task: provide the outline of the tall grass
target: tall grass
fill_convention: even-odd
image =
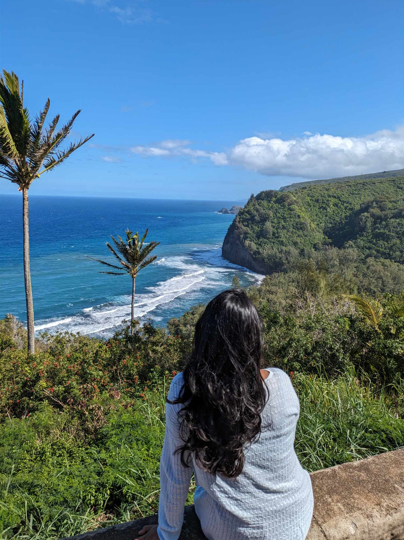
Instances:
[[[159,460],[164,434],[165,395],[168,389],[166,378],[157,379],[136,399],[132,408],[127,408],[118,400],[107,416],[104,424],[93,438],[84,440],[69,420],[68,415],[45,404],[28,418],[6,420],[0,427],[0,540],[53,540],[151,514],[157,511],[159,491]],[[302,407],[296,435],[296,451],[304,467],[312,471],[404,446],[404,423],[401,403],[393,399],[382,389],[374,387],[370,382],[360,384],[353,371],[333,380],[327,380],[326,376],[295,374],[293,380]],[[187,503],[192,502],[193,483]]]
[[[404,445],[404,422],[401,415],[402,410],[382,388],[375,388],[363,375],[360,383],[353,370],[331,381],[323,376],[297,374],[295,384],[301,402],[301,414],[296,433],[296,451],[304,467],[313,471],[339,464],[361,459],[396,448]]]

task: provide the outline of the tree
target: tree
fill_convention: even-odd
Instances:
[[[232,288],[240,288],[241,286],[240,281],[237,275],[234,275],[232,281]]]
[[[161,243],[159,242],[151,242],[147,244],[144,243],[148,233],[147,228],[143,236],[139,241],[139,232],[133,233],[128,228],[126,231],[126,241],[119,236],[117,241],[111,234],[112,241],[115,245],[115,250],[108,241],[106,244],[108,248],[119,262],[121,266],[114,265],[104,261],[90,257],[94,260],[116,270],[120,270],[120,272],[110,272],[112,271],[100,272],[111,275],[122,275],[129,274],[132,279],[131,321],[131,335],[133,335],[134,327],[134,307],[136,278],[139,272],[157,259],[157,256],[149,256],[152,251]]]
[[[71,144],[64,150],[59,149],[70,133],[74,122],[80,112],[76,112],[68,123],[56,131],[59,120],[59,114],[52,120],[45,131],[44,126],[50,106],[50,99],[47,100],[44,108],[32,122],[28,111],[24,106],[24,87],[14,72],[10,73],[4,70],[0,80],[0,177],[9,180],[17,185],[23,196],[23,248],[25,288],[27,315],[28,347],[29,352],[33,354],[35,350],[34,321],[34,314],[30,268],[29,217],[29,210],[28,191],[33,181],[43,174],[52,170],[66,159],[76,150],[88,141],[93,135]]]

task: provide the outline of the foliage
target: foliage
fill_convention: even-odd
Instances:
[[[401,292],[404,280],[404,176],[394,176],[390,178],[371,178],[347,181],[339,183],[306,185],[293,191],[264,191],[251,198],[235,219],[229,230],[229,235],[235,235],[254,258],[264,264],[268,273],[276,272],[293,271],[302,260],[323,260],[328,265],[339,260],[349,262],[344,271],[355,275],[355,287],[369,291],[375,290],[394,293]],[[378,283],[366,269],[369,259],[372,266],[379,265],[376,273],[393,273],[398,279]]]
[[[240,281],[237,275],[235,274],[232,280],[232,288],[240,288],[241,286]]]
[[[141,239],[138,232],[134,233],[128,229],[126,231],[126,240],[123,240],[119,235],[117,240],[111,235],[115,248],[108,242],[106,244],[110,251],[119,262],[120,266],[114,265],[98,259],[93,259],[102,264],[120,272],[100,272],[113,275],[123,275],[127,272],[134,279],[141,270],[156,260],[157,256],[148,256],[160,243],[154,241],[144,244],[148,233],[148,228],[145,232]]]
[[[130,375],[125,364],[130,338],[127,333],[104,342],[66,335],[48,339],[47,358],[63,353],[76,369],[73,376],[77,388],[70,394],[74,402],[63,407],[59,402],[67,401],[61,386],[55,385],[53,392],[39,392],[30,398],[29,414],[2,402],[3,417],[0,426],[0,537],[4,539],[24,539],[51,540],[151,514],[157,511],[159,488],[159,461],[164,434],[164,420],[165,396],[175,371],[149,370],[147,380],[143,379],[146,373],[143,363],[137,363],[137,351],[131,359]],[[325,376],[306,374],[302,371],[290,374],[301,402],[301,417],[297,430],[296,448],[303,465],[310,471],[364,457],[404,445],[403,405],[368,381],[360,385],[353,371],[331,381]],[[181,341],[158,332],[151,335],[151,355],[155,364],[168,352],[175,363],[167,368],[180,363]],[[112,389],[99,380],[100,392],[86,395],[88,377],[97,371],[100,359],[105,370],[103,380],[114,380]],[[14,373],[25,372],[19,352],[15,349],[3,364],[18,359],[13,368]],[[63,371],[60,366],[46,366],[48,378],[51,371]],[[7,371],[8,380],[4,385],[10,388],[11,374]],[[86,361],[79,366],[78,360],[82,354]],[[402,395],[402,384],[395,389]],[[40,361],[41,353],[36,353],[35,359]],[[193,483],[188,502],[192,501]],[[137,339],[149,340],[144,334]]]
[[[205,306],[197,305],[178,319],[171,319],[167,329],[135,323],[133,336],[129,326],[106,341],[70,334],[42,335],[36,355],[27,355],[24,349],[24,332],[11,316],[0,323],[0,424],[0,538],[50,540],[137,518],[157,511],[159,490],[159,461],[164,434],[165,397],[172,377],[183,368],[191,349],[194,325]],[[376,298],[359,297],[362,303],[340,294],[344,282],[314,264],[304,264],[298,281],[283,273],[267,276],[260,286],[249,289],[263,319],[265,335],[264,365],[281,367],[289,373],[300,400],[301,412],[296,438],[296,451],[304,467],[310,471],[358,459],[404,446],[404,295],[380,295]],[[380,307],[376,327],[364,306]],[[188,502],[192,501],[193,483]]]
[[[4,70],[3,75],[0,79],[0,163],[1,169],[0,176],[18,185],[20,190],[29,188],[32,182],[43,174],[53,169],[69,157],[72,153],[91,139],[94,135],[85,138],[76,143],[72,143],[64,150],[59,149],[71,132],[74,122],[81,111],[77,111],[68,123],[56,131],[61,116],[57,115],[50,123],[48,129],[44,130],[46,119],[50,106],[50,99],[46,101],[45,106],[33,122],[23,102],[23,86],[15,73],[10,73]]]

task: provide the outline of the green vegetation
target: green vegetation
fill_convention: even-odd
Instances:
[[[50,99],[47,100],[44,108],[32,123],[28,110],[24,106],[24,87],[14,72],[10,73],[4,70],[2,78],[0,75],[0,177],[9,180],[17,185],[23,196],[23,246],[25,290],[27,310],[28,346],[30,353],[35,353],[34,314],[30,268],[29,217],[29,210],[28,191],[33,181],[43,174],[52,170],[64,161],[75,151],[91,139],[94,135],[85,138],[76,143],[72,143],[63,151],[61,146],[70,134],[75,120],[81,111],[76,112],[70,121],[57,131],[56,130],[60,118],[58,114],[51,122],[48,129],[44,130],[45,121],[50,107]]]
[[[386,171],[375,173],[370,173],[361,175],[318,180],[314,180],[296,183],[280,188],[281,192],[293,191],[300,188],[313,185],[320,184],[327,184],[348,181],[354,181],[374,179],[383,179],[397,177],[404,177],[404,169],[399,169],[397,170]]]
[[[297,271],[302,261],[314,261],[319,269],[322,264],[326,271],[345,281],[345,292],[350,293],[365,291],[374,293],[379,291],[397,293],[404,289],[404,176],[388,178],[348,181],[339,183],[308,185],[289,192],[265,191],[251,197],[245,207],[239,213],[229,230],[228,237],[235,235],[254,259],[263,263],[268,273]]]
[[[113,255],[119,262],[120,266],[114,265],[98,259],[93,259],[102,264],[114,269],[114,271],[100,272],[111,275],[123,275],[127,274],[131,277],[132,281],[131,312],[131,325],[135,322],[134,311],[134,307],[136,280],[138,273],[156,260],[158,256],[148,256],[160,243],[154,241],[144,244],[148,233],[148,228],[140,240],[138,232],[134,233],[128,229],[126,231],[126,240],[124,240],[118,235],[119,241],[112,236],[111,237],[115,247],[112,247],[110,243],[106,243],[107,247]],[[131,334],[135,330],[131,327]]]
[[[51,540],[153,513],[157,510],[159,487],[159,460],[164,434],[165,397],[172,377],[183,368],[191,349],[194,324],[205,307],[199,304],[181,317],[168,322],[168,330],[135,323],[132,336],[128,327],[107,341],[66,334],[41,336],[35,355],[26,355],[26,332],[11,315],[0,323],[0,539]],[[296,450],[304,466],[311,471],[365,457],[404,446],[404,296],[380,295],[376,298],[349,298],[338,293],[340,285],[333,276],[308,264],[300,268],[300,281],[291,279],[291,274],[268,275],[259,287],[251,287],[249,291],[263,318],[266,343],[263,364],[281,367],[289,373],[300,399],[301,413],[296,439]]]

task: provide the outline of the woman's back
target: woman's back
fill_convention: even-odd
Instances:
[[[189,483],[190,475],[194,472],[197,485],[194,501],[196,511],[205,534],[209,540],[302,540],[306,537],[312,517],[313,499],[310,476],[300,465],[294,449],[294,440],[299,411],[299,401],[288,375],[278,368],[269,368],[269,376],[263,382],[269,393],[269,398],[261,414],[261,432],[259,438],[245,449],[245,461],[242,473],[233,479],[218,473],[212,474],[201,469],[192,456],[192,467],[187,470],[173,453],[176,444],[180,444],[178,413],[183,404],[167,404],[167,429],[172,443],[167,442],[167,434],[162,457],[162,491],[159,516],[159,535],[161,539],[168,540],[177,538],[175,530],[178,511],[175,499],[182,505],[181,482]],[[178,396],[183,384],[183,377],[181,372],[172,381],[168,399],[173,402]],[[166,492],[168,500],[163,500]]]

